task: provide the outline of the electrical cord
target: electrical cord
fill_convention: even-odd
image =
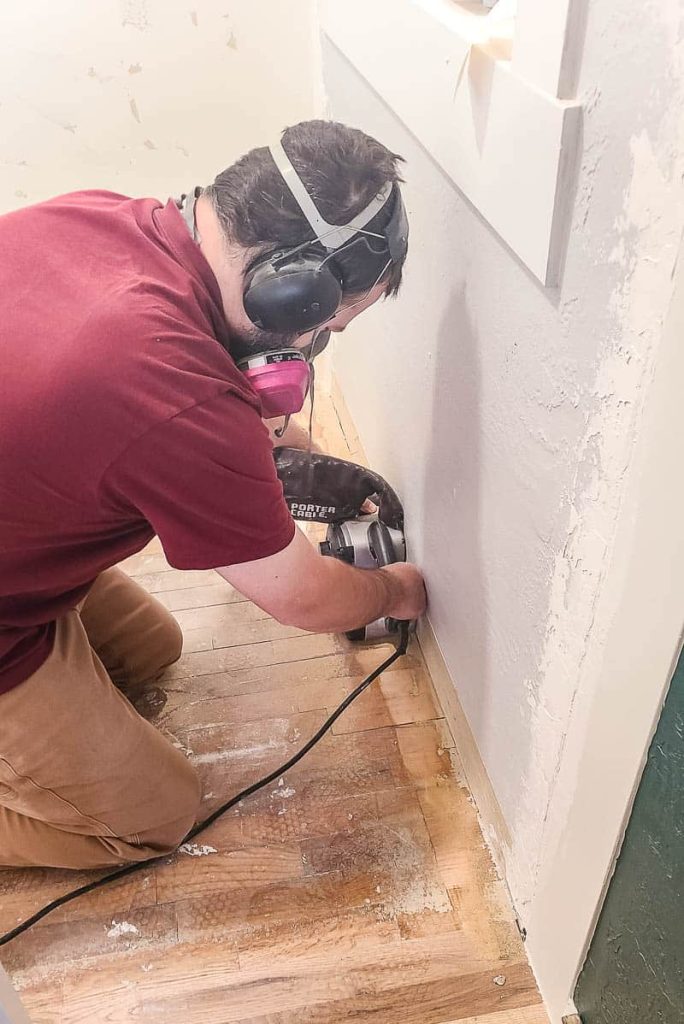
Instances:
[[[227,801],[189,831],[178,846],[181,846],[197,836],[238,803],[283,775],[301,760],[322,738],[352,702],[358,698],[370,685],[377,678],[407,651],[409,635],[409,622],[399,622],[399,640],[395,651],[351,692],[305,745],[285,763],[265,777],[249,786]],[[10,942],[53,911],[71,901],[114,881],[167,859],[170,854],[164,854],[156,857],[126,865],[92,882],[79,887],[50,902],[23,922],[0,937],[0,947]]]

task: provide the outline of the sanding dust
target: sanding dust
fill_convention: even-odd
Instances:
[[[126,934],[139,934],[139,931],[137,927],[130,923],[125,921],[117,922],[113,919],[112,922],[112,926],[107,932],[107,936],[111,938],[116,938]]]
[[[188,843],[184,843],[179,847],[179,851],[189,856],[199,857],[217,853],[217,849],[208,845],[204,845],[200,846],[196,844]]]
[[[271,738],[266,743],[233,749],[226,749],[198,754],[190,751],[189,755],[196,764],[214,764],[244,758],[257,758],[275,749],[280,749],[283,745],[275,738]]]
[[[194,755],[194,752],[189,748],[176,739],[173,739],[172,744],[175,748],[180,750],[184,753],[186,757],[190,757]]]
[[[426,912],[449,913],[453,908],[447,892],[440,878],[431,848],[414,835],[410,826],[371,822],[362,824],[356,831],[340,833],[329,843],[329,851],[336,869],[348,875],[371,877],[376,896],[381,894],[381,900],[365,900],[365,905],[373,904],[375,912],[384,920],[395,920],[400,915],[412,915]]]
[[[376,832],[370,845],[374,846],[373,858],[384,883],[376,887],[376,892],[381,889],[383,896],[382,912],[385,919],[394,920],[399,915],[412,915],[426,912],[449,913],[453,909],[447,892],[439,877],[429,852],[416,838],[409,827],[391,827],[384,825]]]
[[[290,798],[296,794],[296,791],[290,787],[285,787],[282,777],[278,782],[278,787],[271,793],[271,799],[278,797],[285,799]]]
[[[361,829],[361,842],[369,861],[369,866],[379,884],[375,890],[382,893],[381,911],[384,919],[394,921],[398,914],[416,914],[430,910],[434,913],[448,913],[453,909],[451,901],[441,881],[429,848],[423,845],[411,827],[402,824],[390,825],[383,823]]]

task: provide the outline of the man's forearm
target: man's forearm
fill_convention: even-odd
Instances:
[[[226,580],[246,597],[283,624],[296,626],[314,632],[333,632],[350,630],[379,618],[413,619],[421,615],[425,609],[426,599],[423,577],[417,567],[409,563],[399,562],[377,570],[357,569],[334,558],[321,556],[299,529],[295,529],[293,538],[287,547],[273,555],[249,562],[222,567],[217,570]]]
[[[395,579],[383,570],[357,569],[338,560],[321,556],[321,564],[312,586],[303,587],[300,599],[292,604],[284,615],[279,617],[284,623],[314,632],[331,632],[352,630],[375,620],[392,614],[391,610],[399,596],[399,588]]]

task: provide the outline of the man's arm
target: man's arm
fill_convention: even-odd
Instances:
[[[411,563],[398,563],[376,570],[357,569],[333,558],[321,556],[298,528],[290,544],[275,555],[218,569],[219,573],[242,594],[280,622],[314,632],[340,632],[354,629],[382,617],[413,619],[419,617],[426,608],[426,596],[422,573]]]

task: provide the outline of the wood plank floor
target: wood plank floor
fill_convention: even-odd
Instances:
[[[182,1020],[186,1024],[487,1024],[548,1024],[509,904],[486,849],[446,723],[437,704],[418,646],[370,688],[299,766],[198,836],[193,849],[67,906],[0,951],[0,958],[36,1024],[71,1024]],[[169,568],[156,541],[124,567],[176,614],[186,638],[183,656],[159,684],[140,697],[136,705],[191,759],[201,777],[207,814],[233,792],[275,768],[300,747],[355,684],[389,654],[389,646],[358,647],[337,636],[313,635],[277,624],[211,572],[182,572]],[[34,869],[0,871],[0,931],[7,929],[51,899],[96,874]],[[344,435],[328,401],[321,399],[323,411],[317,431],[328,451],[359,460],[355,440]]]

